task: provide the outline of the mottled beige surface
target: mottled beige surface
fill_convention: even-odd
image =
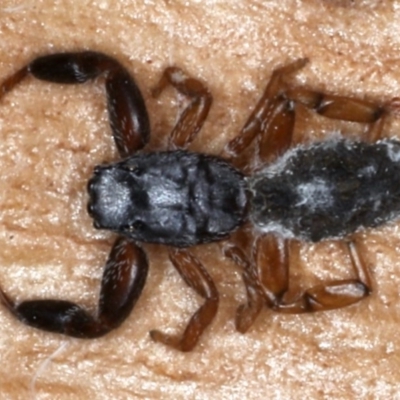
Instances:
[[[215,280],[222,298],[217,318],[194,351],[185,355],[152,342],[147,332],[153,328],[180,330],[200,302],[177,276],[161,247],[146,246],[151,262],[150,275],[141,299],[129,319],[117,330],[100,340],[84,341],[43,332],[22,325],[0,306],[0,399],[193,399],[292,399],[296,398],[375,399],[399,399],[400,309],[398,297],[400,282],[400,224],[364,234],[364,249],[375,283],[372,297],[347,309],[312,315],[286,316],[264,312],[248,335],[235,333],[233,319],[236,308],[245,298],[239,270],[221,256],[218,244],[199,247],[195,250]],[[295,80],[312,88],[384,102],[400,94],[400,3],[396,1],[228,1],[141,1],[117,0],[39,2],[2,0],[0,7],[0,77],[5,77],[37,55],[66,50],[94,49],[116,56],[135,76],[144,94],[150,112],[154,146],[162,147],[164,136],[172,126],[182,101],[172,90],[156,101],[148,94],[164,67],[173,63],[206,82],[215,99],[208,121],[192,148],[215,154],[240,130],[273,68],[300,57],[308,56],[311,62]],[[112,235],[94,230],[87,215],[85,183],[96,164],[116,157],[107,122],[102,82],[76,87],[61,87],[29,79],[0,103],[0,249],[0,283],[13,298],[48,297],[69,299],[94,308],[102,266],[112,243]],[[301,247],[299,266],[293,270],[293,289],[326,279],[351,276],[347,257],[333,242]],[[359,126],[326,122],[307,114],[295,134],[318,137],[333,129],[359,134]],[[398,122],[388,126],[386,134],[396,136]]]

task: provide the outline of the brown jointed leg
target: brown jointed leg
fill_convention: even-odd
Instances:
[[[331,310],[354,304],[369,295],[371,291],[371,278],[366,264],[361,255],[356,241],[343,242],[348,250],[350,259],[356,275],[355,279],[336,280],[315,286],[305,291],[295,302],[285,303],[284,298],[289,288],[290,251],[291,245],[289,241],[267,233],[258,238],[254,247],[254,253],[251,262],[247,255],[241,250],[240,246],[230,244],[225,250],[225,255],[243,268],[243,280],[245,284],[247,295],[247,303],[238,308],[236,318],[236,326],[238,331],[244,333],[252,326],[260,312],[263,304],[277,312],[295,314],[300,313]]]
[[[205,302],[194,314],[191,318],[182,336],[166,334],[158,330],[152,330],[150,334],[153,340],[167,345],[184,352],[190,351],[194,348],[203,332],[210,324],[213,320],[217,312],[219,301],[219,296],[215,285],[210,276],[198,259],[193,256],[189,251],[180,249],[171,249],[169,255],[172,263],[188,286],[195,290],[197,294],[204,298]]]
[[[243,269],[243,281],[245,285],[247,296],[247,303],[238,307],[236,318],[236,327],[239,332],[244,333],[252,326],[260,312],[263,305],[273,308],[277,306],[288,289],[289,279],[288,248],[288,242],[271,234],[258,236],[254,246],[251,247],[252,253],[249,257],[242,251],[240,241],[235,245],[231,244],[225,251],[225,255],[230,258]]]
[[[368,124],[364,139],[370,142],[374,142],[382,138],[383,129],[390,111],[390,103],[387,105],[381,105],[368,101],[345,96],[341,96],[326,94],[298,87],[288,87],[286,94],[289,98],[306,106],[319,114],[328,118],[346,121]]]
[[[264,306],[266,299],[264,295],[263,290],[257,278],[257,274],[254,268],[254,264],[250,262],[248,256],[242,248],[244,243],[237,238],[228,242],[224,247],[224,255],[229,258],[242,269],[242,276],[246,291],[247,303],[239,306],[236,313],[235,324],[236,328],[239,332],[244,333],[251,327]]]
[[[284,153],[290,145],[294,123],[294,113],[290,102],[284,94],[286,89],[285,78],[303,68],[308,61],[307,59],[300,59],[288,65],[274,70],[264,92],[257,104],[238,136],[229,142],[223,151],[222,156],[229,159],[238,167],[242,167],[249,163],[249,159],[241,159],[242,154],[246,151],[253,142],[255,138],[260,137],[259,150],[259,155],[262,162],[272,161],[273,158]]]
[[[172,85],[179,92],[190,98],[190,103],[183,112],[170,135],[169,142],[169,147],[173,149],[182,148],[187,148],[194,139],[202,127],[211,107],[212,101],[212,97],[205,85],[198,80],[190,77],[183,72],[179,67],[168,67],[165,70],[159,82],[152,90],[153,97],[158,97],[161,93],[168,85]]]
[[[365,140],[373,142],[381,138],[390,109],[390,105],[380,105],[364,100],[343,96],[325,94],[290,84],[288,78],[304,66],[309,61],[305,59],[300,59],[288,65],[274,71],[262,96],[238,136],[229,142],[222,153],[222,156],[230,160],[234,165],[248,173],[259,166],[253,166],[251,162],[254,155],[245,153],[257,137],[258,142],[256,151],[260,165],[270,163],[289,149],[291,145],[295,118],[295,102],[300,103],[320,114],[328,118],[368,124],[368,128],[365,135]]]
[[[358,250],[358,244],[354,241],[343,242],[347,249],[356,277],[352,279],[335,280],[318,285],[306,290],[297,300],[291,303],[285,303],[282,299],[273,307],[274,311],[285,313],[300,313],[330,310],[348,306],[358,302],[369,295],[372,289],[370,275],[366,264]]]

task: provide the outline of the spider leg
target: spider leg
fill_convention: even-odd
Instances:
[[[308,59],[299,59],[288,65],[274,70],[270,79],[262,95],[238,136],[228,143],[222,153],[222,156],[229,159],[236,167],[243,169],[247,172],[252,169],[250,160],[254,155],[245,153],[256,138],[259,139],[258,149],[260,161],[265,162],[270,162],[275,158],[285,152],[290,146],[292,138],[295,116],[291,101],[283,95],[284,91],[286,87],[284,83],[285,78],[301,69],[308,61]]]
[[[255,266],[251,259],[251,254],[247,251],[252,248],[253,242],[253,238],[245,227],[235,232],[223,248],[224,255],[240,267],[242,271],[242,277],[246,292],[247,299],[247,303],[239,306],[236,313],[235,322],[236,329],[243,334],[252,326],[267,300],[264,294],[264,290],[261,286]]]
[[[384,107],[368,101],[350,97],[333,95],[310,90],[300,87],[290,87],[286,90],[285,94],[288,98],[301,103],[312,109],[316,112],[328,118],[363,123],[374,123],[381,117],[384,112]]]
[[[351,305],[363,299],[371,293],[372,288],[370,275],[366,263],[362,258],[355,241],[345,242],[356,277],[352,279],[334,280],[320,284],[306,290],[300,295],[298,299],[291,303],[284,302],[284,296],[289,287],[289,280],[290,254],[287,250],[288,245],[287,240],[277,238],[272,235],[264,235],[259,238],[256,245],[255,262],[257,264],[258,278],[274,311],[285,313],[300,313],[331,310]]]
[[[365,141],[374,142],[382,138],[386,121],[395,100],[386,105],[380,105],[368,101],[345,96],[332,95],[310,90],[290,84],[287,80],[294,73],[304,67],[309,60],[305,58],[295,61],[283,67],[274,70],[262,96],[237,137],[230,141],[222,152],[222,156],[229,159],[234,165],[246,172],[252,172],[257,166],[250,165],[254,155],[245,153],[255,139],[259,139],[256,148],[260,164],[270,163],[285,152],[291,146],[295,117],[295,104],[299,103],[328,118],[368,124],[368,128],[365,134]],[[395,103],[393,108],[398,108]]]
[[[53,54],[37,58],[8,78],[0,86],[0,98],[20,82],[27,76],[31,75],[41,80],[57,83],[68,84],[80,84],[104,74],[110,123],[117,148],[122,157],[127,157],[145,146],[149,140],[150,132],[149,120],[145,104],[139,89],[127,70],[115,59],[98,52],[85,51],[83,52]]]
[[[204,330],[210,325],[216,314],[219,302],[219,295],[212,279],[203,266],[189,251],[180,249],[171,249],[169,255],[172,263],[189,287],[193,288],[199,295],[205,299],[205,303],[197,310],[191,318],[186,328],[181,336],[171,335],[166,334],[158,330],[152,330],[150,334],[153,340],[167,345],[184,352],[192,350],[198,341]]]
[[[78,305],[70,301],[54,300],[31,300],[16,304],[2,291],[0,291],[0,300],[16,318],[28,325],[44,330],[81,338],[93,338],[102,336],[115,329],[127,318],[137,301],[144,286],[148,270],[147,258],[143,250],[133,242],[121,237],[116,240],[106,263],[102,279],[97,316],[93,316]]]
[[[370,142],[374,142],[380,139],[384,130],[384,126],[387,120],[391,106],[390,103],[385,105],[381,105],[365,100],[344,96],[340,96],[328,94],[324,94],[320,92],[309,90],[305,88],[288,86],[285,95],[294,101],[302,104],[318,113],[328,118],[346,121],[368,124],[368,128],[364,139]]]
[[[254,244],[254,238],[246,237],[246,232],[239,232],[234,237],[224,249],[224,254],[242,268],[243,272],[243,281],[245,285],[247,297],[247,303],[240,305],[237,310],[236,317],[236,328],[239,332],[244,333],[252,326],[261,311],[264,304],[266,304],[270,307],[275,307],[283,296],[287,291],[289,286],[288,250],[288,241],[270,234],[258,237]]]
[[[264,304],[275,311],[283,313],[300,313],[331,310],[347,306],[356,303],[370,294],[372,289],[370,274],[365,262],[362,258],[355,241],[346,243],[349,253],[350,259],[356,275],[354,279],[333,280],[313,287],[304,291],[295,302],[285,303],[284,297],[289,288],[290,248],[290,241],[271,234],[266,234],[257,238],[253,253],[250,258],[243,250],[239,240],[236,244],[229,244],[225,249],[225,255],[243,268],[243,280],[246,288],[247,298],[247,303],[238,307],[236,317],[236,327],[239,332],[244,333],[253,325]]]
[[[153,97],[158,97],[167,86],[171,85],[182,94],[186,95],[190,98],[190,102],[179,118],[170,135],[169,140],[169,147],[173,149],[182,148],[187,148],[194,139],[202,127],[211,107],[212,97],[209,91],[199,80],[189,77],[179,67],[169,67],[165,69],[161,78],[157,85],[152,90]]]

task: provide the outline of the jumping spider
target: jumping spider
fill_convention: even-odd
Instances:
[[[82,338],[99,337],[116,328],[128,317],[143,289],[148,271],[147,257],[139,242],[160,243],[169,246],[169,259],[187,284],[206,300],[191,318],[182,336],[167,335],[157,330],[150,333],[153,339],[183,351],[192,351],[203,332],[216,316],[219,299],[217,289],[200,261],[186,248],[194,245],[225,239],[224,254],[242,267],[248,301],[237,310],[236,327],[242,333],[251,326],[264,304],[276,312],[299,313],[334,309],[358,302],[371,293],[371,282],[366,265],[359,251],[355,232],[363,227],[372,227],[397,217],[400,211],[400,141],[380,140],[387,109],[368,102],[346,97],[323,94],[289,84],[287,77],[305,66],[307,59],[301,59],[275,70],[262,96],[239,135],[226,146],[220,157],[186,151],[202,126],[211,107],[212,97],[206,87],[176,67],[167,68],[152,94],[156,97],[170,84],[190,100],[169,137],[169,149],[164,152],[145,152],[150,135],[148,114],[141,93],[127,70],[115,59],[100,53],[86,51],[50,55],[37,58],[4,81],[0,87],[1,97],[29,75],[50,82],[69,84],[83,83],[102,75],[105,80],[109,117],[114,139],[122,161],[96,167],[88,185],[89,199],[88,209],[96,228],[110,230],[119,234],[108,258],[103,275],[97,315],[93,316],[74,303],[60,300],[32,300],[16,304],[0,290],[1,301],[13,315],[26,324],[45,330]],[[293,302],[284,302],[289,283],[289,247],[292,240],[319,241],[329,238],[343,239],[355,272],[354,279],[332,281],[307,289]],[[310,145],[301,144],[291,147],[296,106],[299,102],[326,117],[370,124],[364,142],[336,138]],[[251,241],[245,226],[254,225],[255,239]]]

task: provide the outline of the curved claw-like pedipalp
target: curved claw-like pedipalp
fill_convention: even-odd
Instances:
[[[119,237],[116,241],[111,251],[104,270],[101,287],[99,305],[97,315],[94,316],[75,303],[68,301],[48,299],[24,301],[18,304],[14,303],[4,292],[0,290],[0,300],[9,310],[13,315],[26,324],[44,330],[81,338],[93,338],[102,336],[121,325],[123,321],[127,318],[135,305],[142,291],[146,280],[148,269],[147,257],[141,247],[128,239]]]
[[[80,84],[86,82],[102,75],[105,77],[105,82],[110,123],[116,145],[121,157],[126,157],[141,149],[150,141],[150,123],[144,100],[137,85],[126,69],[115,59],[102,53],[90,51],[82,52],[70,52],[47,55],[37,58],[8,78],[0,86],[0,98],[12,89],[30,74],[38,79],[50,82],[64,84]]]

